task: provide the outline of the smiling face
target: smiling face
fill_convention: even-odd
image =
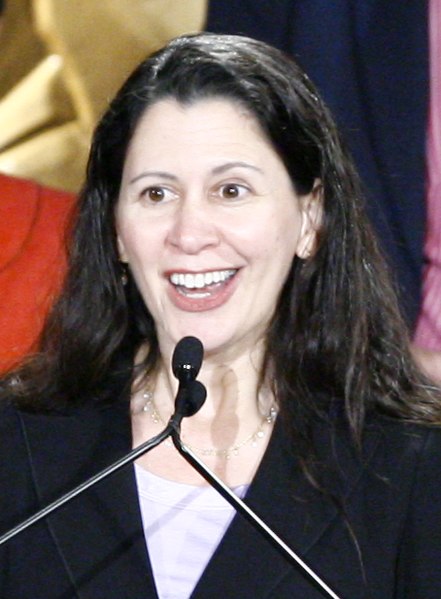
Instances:
[[[164,99],[150,107],[139,122],[128,149],[116,212],[116,225],[120,258],[128,263],[139,290],[155,322],[161,350],[169,352],[184,335],[193,335],[201,339],[207,352],[228,351],[234,355],[260,346],[274,311],[278,297],[295,255],[305,257],[312,249],[315,238],[314,224],[320,211],[314,195],[297,197],[285,167],[263,134],[255,118],[239,105],[224,99],[204,99],[184,106],[171,99]]]

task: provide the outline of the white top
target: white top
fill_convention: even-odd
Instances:
[[[216,490],[209,486],[196,486],[173,482],[154,475],[135,464],[135,471],[142,516],[143,526],[157,590],[160,599],[188,599],[228,527],[235,513],[234,509]],[[248,484],[233,488],[236,495],[243,498],[248,488]]]

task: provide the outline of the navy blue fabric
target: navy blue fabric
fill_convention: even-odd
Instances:
[[[425,146],[428,94],[428,55],[427,6],[425,1],[404,2],[377,0],[260,0],[210,0],[205,30],[216,32],[243,34],[268,42],[295,57],[316,85],[333,113],[356,162],[363,183],[368,213],[377,232],[399,290],[403,309],[411,325],[415,322],[420,303],[425,219]]]

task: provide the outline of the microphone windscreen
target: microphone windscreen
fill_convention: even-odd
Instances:
[[[187,371],[191,371],[192,376],[191,377],[193,380],[197,375],[201,367],[203,356],[203,346],[200,340],[195,337],[190,336],[186,336],[178,342],[175,348],[172,359],[172,367],[173,373],[176,378],[180,379],[180,375],[183,368]]]
[[[179,391],[175,403],[175,413],[180,415],[182,417],[189,417],[197,413],[204,403],[206,398],[206,387],[199,381],[194,380],[189,382],[186,387]]]

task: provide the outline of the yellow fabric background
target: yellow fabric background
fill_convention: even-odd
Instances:
[[[204,28],[207,0],[8,0],[6,4],[0,36],[0,171],[26,178],[31,178],[43,184],[77,192],[81,184],[92,130],[107,103],[137,63],[172,37],[183,33],[199,31]]]

